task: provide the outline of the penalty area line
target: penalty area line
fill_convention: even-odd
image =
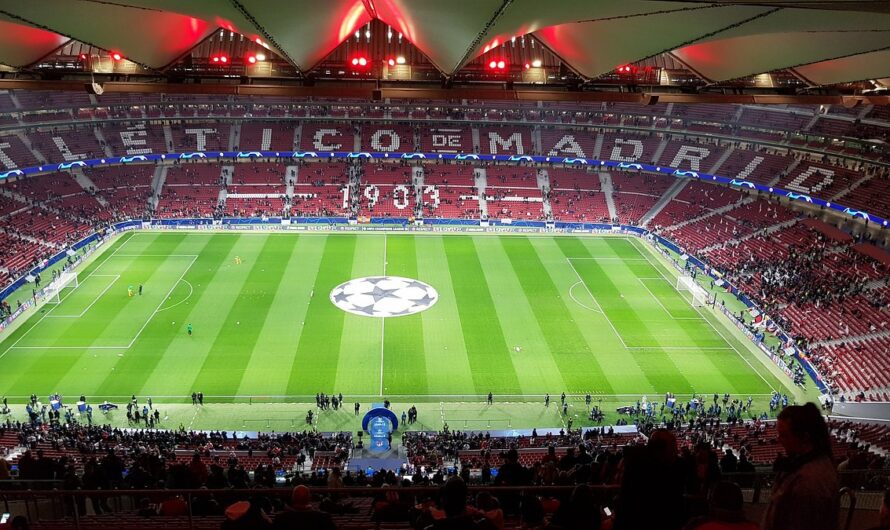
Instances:
[[[566,257],[567,262],[575,273],[580,283],[584,284],[586,290],[591,299],[595,302],[601,313],[625,349],[627,349],[627,345],[623,338],[609,317],[605,312],[603,308],[584,281],[580,274],[572,263],[572,258]]]
[[[583,283],[584,282],[580,281],[572,285],[569,289],[569,295],[572,300],[577,304],[582,307],[591,311],[603,314],[601,310],[587,306],[581,302],[574,296],[573,292],[574,288]]]
[[[115,283],[120,277],[120,275],[95,275],[95,277],[112,277],[114,278],[96,297],[86,308],[76,315],[58,315],[54,314],[50,315],[48,313],[47,317],[52,318],[81,318],[92,306],[96,304]]]
[[[161,307],[168,298],[169,298],[176,287],[183,279],[197,260],[199,256],[194,255],[192,260],[164,297],[161,302],[148,318],[130,342],[126,349],[128,349],[132,346],[157,313],[161,311]]]
[[[669,317],[675,320],[694,320],[701,321],[705,320],[701,315],[694,317],[678,317],[674,316],[671,312],[658,298],[648,287],[643,279],[638,278],[641,284],[652,297],[656,302],[665,312]],[[659,278],[656,280],[663,281],[667,281],[663,278]]]
[[[14,348],[32,331],[55,309],[65,300],[60,300],[60,303],[51,308],[31,327],[24,331],[24,333],[11,345],[2,353],[0,353],[0,359],[2,359],[8,352]],[[116,249],[104,257],[103,261],[94,267],[92,271],[82,280],[85,281],[98,271],[101,267],[107,263],[109,259],[115,255],[135,236],[135,232],[127,232],[127,234],[133,234],[122,242]],[[69,294],[65,299],[71,294]]]
[[[105,349],[126,350],[130,349],[138,338],[157,313],[163,311],[161,307],[171,295],[173,291],[180,282],[185,282],[191,286],[184,278],[197,260],[198,255],[188,255],[192,257],[192,261],[173,285],[157,307],[151,314],[127,346],[17,346],[18,343],[25,335],[8,348],[0,357],[1,359],[10,349],[29,349],[38,350],[59,349],[70,350]],[[35,325],[39,324],[47,315],[44,315]],[[188,297],[178,303],[182,303],[191,296],[191,292]],[[33,327],[25,333],[32,331]]]
[[[755,372],[768,387],[775,392],[776,388],[765,378],[761,372],[754,367],[748,359],[735,345],[731,336],[728,340],[705,315],[700,308],[696,307],[693,303],[689,305],[696,311],[714,332],[730,347],[729,349],[734,350],[744,363],[748,365],[751,370]],[[668,283],[673,286],[673,283],[667,278],[659,267],[657,263],[653,263],[648,257],[649,249],[640,249],[638,245],[633,242],[631,244],[641,256],[643,256],[664,279]],[[678,295],[685,300],[675,286],[674,288]]]

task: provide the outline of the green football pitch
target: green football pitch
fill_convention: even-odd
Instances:
[[[133,394],[180,402],[196,390],[217,401],[311,401],[316,392],[339,393],[368,402],[385,396],[395,401],[475,400],[489,393],[519,401],[539,401],[544,394],[582,394],[632,400],[643,394],[727,393],[765,397],[775,389],[785,393],[785,384],[713,309],[692,307],[689,294],[676,291],[676,272],[642,241],[626,237],[345,233],[129,232],[120,237],[78,272],[79,287],[63,290],[60,303],[46,305],[0,343],[0,394],[12,397],[87,394],[93,399],[121,400]],[[346,313],[334,305],[328,295],[339,284],[355,278],[383,275],[417,279],[435,288],[440,298],[428,310],[408,316],[381,318]],[[144,286],[143,295],[128,296],[128,286]]]

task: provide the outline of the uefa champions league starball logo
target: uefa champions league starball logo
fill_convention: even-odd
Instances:
[[[339,285],[330,292],[330,300],[337,307],[352,314],[375,317],[392,317],[409,315],[423,311],[433,306],[438,299],[438,292],[428,284],[413,279],[391,276],[377,276],[354,279]]]

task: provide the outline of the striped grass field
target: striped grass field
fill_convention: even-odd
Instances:
[[[133,232],[119,238],[79,274],[79,287],[63,291],[61,304],[48,305],[0,342],[0,394],[12,397],[55,392],[113,400],[134,394],[178,401],[196,389],[219,400],[237,400],[249,395],[276,402],[335,391],[357,398],[424,399],[472,398],[489,393],[537,399],[545,393],[609,395],[724,393],[761,396],[786,387],[708,308],[695,308],[675,290],[675,273],[639,240],[621,237],[492,235]],[[349,279],[385,274],[418,279],[438,289],[439,301],[428,310],[414,315],[382,319],[349,314],[332,305],[327,293]],[[128,297],[127,287],[142,284],[145,294]],[[185,333],[190,322],[195,334]]]

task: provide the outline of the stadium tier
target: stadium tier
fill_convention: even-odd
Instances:
[[[840,148],[794,134],[815,119],[809,132],[831,136],[856,130],[846,109],[821,114],[798,107],[530,103],[306,101],[253,97],[86,98],[16,92],[0,94],[0,110],[14,126],[0,135],[0,280],[8,290],[2,316],[39,300],[36,272],[51,286],[68,264],[86,260],[75,287],[65,286],[20,327],[0,337],[0,365],[16,375],[0,382],[0,394],[15,396],[7,427],[0,423],[0,450],[19,480],[61,480],[68,488],[272,488],[303,483],[314,487],[439,484],[452,473],[477,486],[506,485],[512,465],[528,478],[516,483],[558,487],[545,501],[570,502],[560,486],[591,483],[611,502],[620,465],[668,427],[686,464],[704,458],[731,471],[762,469],[785,456],[773,418],[792,401],[822,399],[827,413],[835,403],[890,400],[890,263],[878,228],[751,187],[762,184],[884,215],[890,211],[886,161],[850,144]],[[217,528],[228,517],[221,507],[189,497],[192,519],[180,517],[162,493],[124,499],[113,495],[115,507],[85,501],[75,525],[70,502],[35,528],[98,528],[111,523],[139,529],[150,512],[154,528]],[[832,454],[855,470],[884,466],[889,434],[886,425],[836,421],[830,424]],[[344,493],[338,525],[355,530],[377,524],[383,495],[371,501]],[[375,436],[363,414],[389,407],[396,418],[417,406],[422,419],[410,418],[395,440]],[[82,388],[93,405],[126,408],[87,412],[67,398],[58,418],[30,388],[45,394]],[[622,166],[598,167],[591,162],[531,163],[527,155],[614,161]],[[419,293],[408,306],[381,306],[378,299],[416,288]],[[386,455],[391,471],[363,472],[380,459],[373,447],[402,447]],[[133,393],[155,394],[155,406],[125,405]],[[526,527],[522,517],[507,510],[504,528]],[[346,230],[376,231],[383,226],[400,231],[358,237]],[[333,409],[321,390],[347,393]],[[737,179],[734,185],[712,183],[700,173]],[[284,510],[277,493],[269,493],[270,513]],[[869,111],[882,131],[890,122],[880,111]],[[408,517],[397,516],[391,529],[410,528]],[[201,155],[234,151],[221,160]],[[115,163],[77,164],[106,157]],[[473,155],[452,161],[437,155]]]
[[[614,171],[602,175],[581,169],[553,166],[539,174],[534,167],[487,165],[468,166],[445,164],[369,164],[353,179],[344,164],[259,162],[223,167],[202,163],[175,165],[159,170],[152,165],[86,168],[79,171],[8,180],[4,214],[19,211],[8,220],[4,273],[7,282],[55,249],[86,235],[99,223],[146,216],[179,217],[206,216],[322,216],[409,217],[610,222],[659,228],[682,247],[733,277],[752,278],[747,294],[766,303],[788,303],[787,294],[763,290],[761,274],[751,275],[751,262],[763,265],[785,259],[791,246],[804,252],[813,231],[799,228],[800,213],[774,201],[750,201],[742,191],[695,181],[674,188],[675,179],[660,175]],[[880,214],[890,210],[885,191],[886,167],[841,159],[836,151],[798,157],[791,147],[756,145],[766,130],[779,141],[814,114],[802,108],[696,106],[640,107],[621,104],[542,111],[523,104],[507,109],[474,110],[474,102],[464,102],[445,115],[429,106],[387,110],[362,104],[296,107],[271,99],[231,100],[208,103],[173,97],[164,105],[118,97],[102,98],[99,106],[86,97],[16,91],[19,107],[35,113],[27,122],[54,121],[56,126],[4,135],[0,148],[7,170],[38,165],[40,160],[76,161],[106,155],[127,156],[178,151],[247,150],[350,150],[356,147],[376,152],[422,152],[574,156],[661,164],[683,170],[706,171],[838,200]],[[842,277],[864,276],[878,290],[887,279],[886,267],[837,245],[825,262],[826,274]],[[314,116],[378,118],[388,116],[432,122],[446,115],[453,119],[441,124],[394,123],[349,125],[338,122],[250,122],[244,109],[259,107],[266,116]],[[816,343],[837,338],[837,330],[812,319],[812,310],[791,305],[777,311],[797,336]],[[578,129],[584,123],[692,130],[695,124],[738,137],[730,142],[697,137],[663,137],[652,132]],[[197,121],[167,126],[138,121],[111,124],[89,123],[103,115],[133,115],[141,107],[140,117],[159,112],[164,116],[193,117]],[[862,295],[841,296],[838,309],[817,309],[826,324],[860,307]],[[488,125],[483,122],[550,117],[570,126]],[[854,337],[882,332],[882,316],[872,316],[843,335]],[[840,111],[821,117],[819,130],[836,131],[829,122],[850,114]],[[212,119],[241,117],[234,125]],[[71,110],[60,118],[56,108]]]
[[[4,1],[0,15],[0,530],[890,530],[890,71],[890,1],[627,0],[600,2],[337,0],[212,2]]]

